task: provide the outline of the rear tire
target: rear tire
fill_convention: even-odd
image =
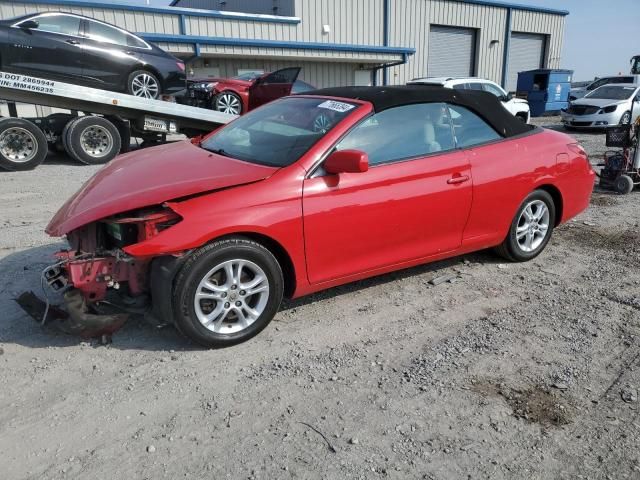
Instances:
[[[551,237],[555,222],[556,211],[554,201],[550,194],[543,190],[535,190],[526,197],[519,208],[512,222],[506,239],[495,250],[501,257],[514,262],[521,262],[533,259],[543,251]]]
[[[131,95],[142,98],[153,99],[158,99],[161,94],[161,84],[155,74],[145,70],[136,70],[130,74],[127,80],[127,92]]]
[[[634,184],[633,180],[629,175],[623,174],[618,177],[615,181],[614,186],[616,192],[623,195],[628,194],[633,190]]]
[[[187,259],[175,278],[172,301],[174,318],[177,329],[184,335],[203,346],[209,348],[230,346],[248,340],[266,327],[278,311],[283,295],[284,283],[282,270],[273,254],[262,245],[242,237],[235,237],[214,242],[199,249]]]
[[[0,167],[10,171],[22,171],[34,169],[44,161],[48,152],[48,142],[43,132],[35,125],[31,122],[27,120],[19,118],[2,118],[0,121]]]
[[[89,116],[78,117],[67,124],[63,132],[63,143],[67,152],[70,157],[79,162],[90,165],[104,164],[111,160],[120,152],[121,146],[121,138],[118,129],[108,120],[102,117],[87,115]]]

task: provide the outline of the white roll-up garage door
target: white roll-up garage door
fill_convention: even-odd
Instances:
[[[430,29],[427,65],[428,70],[427,75],[430,77],[441,77],[474,76],[475,50],[475,41],[476,33],[474,29],[459,28],[455,27],[434,26],[432,25]]]
[[[546,40],[546,35],[513,32],[511,35],[510,44],[507,87],[508,91],[516,91],[518,72],[542,68],[544,65],[544,59]]]

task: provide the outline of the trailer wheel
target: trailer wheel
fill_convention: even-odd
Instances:
[[[65,127],[66,133],[64,136],[65,147],[67,152],[73,159],[86,164],[93,165],[106,163],[111,160],[120,152],[121,144],[121,138],[118,129],[108,120],[102,117],[94,116],[90,115],[76,118]]]
[[[634,183],[632,178],[628,175],[622,173],[615,181],[614,187],[616,191],[620,194],[627,194],[631,192],[634,187]]]
[[[31,170],[43,162],[48,152],[48,144],[44,133],[34,124],[27,120],[19,118],[2,118],[0,121],[0,167],[12,171],[16,171]]]

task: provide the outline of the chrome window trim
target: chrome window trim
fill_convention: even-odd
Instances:
[[[69,17],[78,18],[80,22],[79,27],[79,32],[82,22],[85,17],[79,16],[81,15],[70,14],[63,12],[46,12],[41,14],[36,14],[33,16],[26,19],[23,19],[11,25],[11,28],[20,28],[20,24],[43,17],[58,16],[65,16]],[[61,35],[68,37],[81,38],[85,38],[79,33],[74,35],[74,34],[55,32],[47,30],[41,29],[35,29],[40,31],[52,34]]]
[[[120,43],[107,42],[96,40],[89,37],[87,32],[85,28],[85,38],[98,42],[103,43],[108,43],[108,44],[121,46],[129,48],[134,48],[146,50],[151,50],[152,48],[145,40],[137,36],[132,33],[118,27],[96,19],[83,17],[87,23],[87,27],[90,22],[98,23],[113,29],[117,30],[126,35],[131,36],[139,41],[145,45],[145,47],[132,46],[119,44]],[[90,33],[90,27],[89,30]]]
[[[99,20],[71,13],[61,12],[44,12],[19,21],[11,25],[11,28],[20,28],[21,23],[43,17],[56,16],[64,16],[78,18],[80,22],[84,21],[89,22],[95,22],[117,30],[126,35],[132,36],[146,46],[143,47],[124,45],[117,43],[107,42],[91,39],[86,33],[82,34],[78,33],[77,35],[50,31],[42,29],[37,29],[37,30],[51,34],[62,35],[69,37],[88,39],[101,43],[105,43],[130,48],[134,48],[142,50],[152,50],[152,47],[143,39],[132,33],[118,27]]]

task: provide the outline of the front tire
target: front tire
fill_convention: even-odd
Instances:
[[[243,112],[242,100],[238,95],[232,92],[228,91],[223,91],[215,96],[213,102],[214,110],[235,115],[241,115]]]
[[[518,262],[528,261],[536,257],[543,251],[551,237],[555,222],[556,211],[554,201],[550,194],[543,190],[535,190],[526,197],[519,208],[511,224],[508,235],[501,245],[496,248],[496,252],[501,256],[511,261]]]
[[[176,276],[173,292],[173,310],[176,326],[181,333],[199,344],[208,348],[226,347],[248,340],[266,327],[278,311],[283,296],[284,282],[281,267],[272,253],[260,244],[241,236],[217,241],[198,250],[190,256]]]
[[[631,112],[629,111],[627,111],[621,116],[619,124],[622,125],[627,125],[631,123]]]

